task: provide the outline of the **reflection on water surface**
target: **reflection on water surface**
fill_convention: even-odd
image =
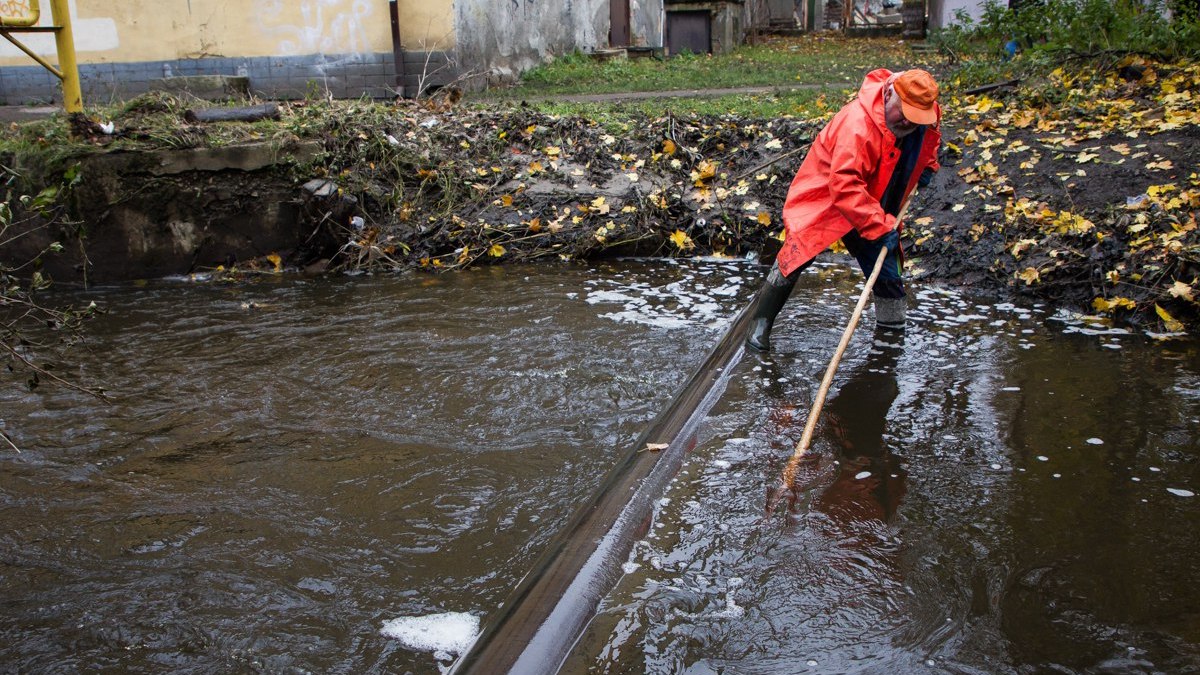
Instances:
[[[20,673],[110,669],[133,672],[192,671],[437,672],[438,661],[379,633],[393,618],[459,612],[486,618],[619,453],[670,398],[756,286],[761,270],[741,263],[709,262],[482,269],[454,275],[283,281],[228,287],[165,282],[86,293],[111,309],[96,325],[82,365],[118,396],[112,408],[61,390],[0,390],[4,423],[24,452],[3,454],[0,475],[0,663]],[[1103,334],[1057,320],[1050,308],[988,303],[944,288],[918,289],[910,329],[901,337],[859,330],[840,370],[794,504],[767,524],[761,521],[765,495],[798,441],[812,397],[857,293],[857,274],[833,264],[804,276],[780,323],[773,355],[744,357],[617,587],[566,667],[568,672],[1176,672],[1200,668],[1197,475],[1200,363],[1193,343],[1154,345],[1137,335]]]

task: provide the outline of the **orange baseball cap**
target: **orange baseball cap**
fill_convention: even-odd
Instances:
[[[919,69],[912,69],[904,72],[895,79],[893,86],[900,99],[902,111],[906,119],[915,124],[928,125],[937,123],[937,115],[936,104],[939,91],[938,85],[930,73]]]

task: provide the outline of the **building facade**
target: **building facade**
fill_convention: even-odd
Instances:
[[[166,78],[202,74],[248,77],[250,92],[270,99],[329,95],[335,98],[413,96],[421,90],[456,82],[468,88],[508,79],[555,56],[576,51],[589,52],[609,46],[614,15],[627,45],[662,48],[663,0],[193,0],[173,2],[158,0],[70,0],[69,4],[85,104],[106,103],[150,90]],[[0,104],[49,104],[62,100],[57,80],[7,41],[0,41]],[[52,36],[42,33],[20,33],[16,37],[52,62],[57,60]],[[0,6],[11,17],[29,10],[30,0],[5,0]],[[42,24],[50,24],[50,13],[43,1]]]

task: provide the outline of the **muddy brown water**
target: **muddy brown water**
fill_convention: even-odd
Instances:
[[[170,280],[76,294],[107,306],[77,361],[116,394],[112,407],[60,389],[0,388],[0,419],[23,451],[0,456],[0,672],[437,672],[449,662],[380,633],[390,619],[455,612],[487,619],[553,536],[707,353],[756,286],[762,270],[740,261],[626,261],[594,266],[499,267],[438,276],[268,281],[231,286]],[[598,615],[563,669],[569,673],[1178,672],[1200,670],[1200,446],[1200,352],[1194,342],[1159,343],[1086,325],[1045,307],[996,303],[960,290],[917,284],[909,331],[900,339],[860,329],[841,367],[791,508],[763,524],[765,496],[801,434],[809,404],[857,293],[858,273],[832,262],[803,277],[776,333],[774,354],[743,357]]]

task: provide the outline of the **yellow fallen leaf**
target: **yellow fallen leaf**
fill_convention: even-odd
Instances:
[[[1174,168],[1171,160],[1162,160],[1158,162],[1151,162],[1146,164],[1145,167],[1148,170],[1170,170]]]
[[[275,272],[281,272],[282,268],[282,260],[280,256],[276,253],[272,253],[267,256],[267,260],[273,264]]]
[[[671,139],[666,139],[663,143],[663,154],[670,156],[676,152],[677,148],[676,144]]]
[[[1052,223],[1055,232],[1062,234],[1082,234],[1094,229],[1095,225],[1091,221],[1080,215],[1065,211],[1060,211],[1055,219]]]
[[[961,211],[965,208],[965,204],[954,204],[951,210],[955,212],[957,212]]]
[[[676,230],[669,238],[672,243],[680,250],[687,250],[693,248],[694,244],[690,237],[684,232],[680,230]]]
[[[590,203],[590,211],[603,215],[609,213],[611,207],[606,202],[606,198],[603,196],[599,196]]]
[[[1100,155],[1097,153],[1093,153],[1085,151],[1079,153],[1079,154],[1076,158],[1076,163],[1083,163],[1090,162],[1096,159]]]
[[[782,148],[782,143],[780,139],[775,138],[765,144],[764,147],[767,149],[777,150]]]
[[[1184,325],[1173,317],[1165,310],[1157,304],[1155,304],[1155,311],[1162,320],[1167,331],[1174,332],[1180,332],[1184,331]]]
[[[547,156],[553,157],[557,156],[561,154],[561,148],[554,146],[546,146],[543,151]]]
[[[1011,255],[1015,258],[1019,258],[1024,251],[1030,247],[1037,244],[1037,240],[1033,239],[1021,239],[1010,248]]]
[[[919,226],[925,226],[930,225],[933,221],[933,217],[928,216],[915,219],[912,224]]]
[[[1136,302],[1128,298],[1119,296],[1109,299],[1101,297],[1094,298],[1092,305],[1095,310],[1101,312],[1110,312],[1117,308],[1134,309],[1136,306]]]
[[[1036,120],[1038,115],[1037,111],[1027,109],[1014,113],[1012,120],[1012,125],[1017,128],[1027,128]]]
[[[651,452],[656,452],[664,450],[668,448],[670,444],[664,443],[647,443],[644,449]]]
[[[505,254],[506,250],[504,247],[499,244],[493,244],[488,251],[488,255],[492,257],[501,257]]]
[[[769,226],[772,221],[771,216],[768,212],[764,211],[760,211],[757,215],[756,219],[758,223],[764,226]]]
[[[503,206],[507,207],[511,207],[513,203],[513,197],[509,194],[505,194],[501,196],[500,200]]]
[[[1028,267],[1016,274],[1018,278],[1025,282],[1026,285],[1031,285],[1036,282],[1040,281],[1040,275],[1037,269],[1032,267]]]
[[[1191,286],[1181,281],[1176,280],[1168,290],[1168,291],[1173,297],[1183,299],[1194,302],[1194,296]]]

